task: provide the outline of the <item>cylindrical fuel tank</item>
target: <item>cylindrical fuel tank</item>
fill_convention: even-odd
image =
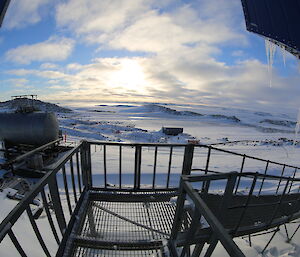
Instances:
[[[42,145],[55,140],[59,138],[59,127],[57,119],[54,113],[35,112],[31,113],[0,113],[0,139],[10,144],[23,144],[38,145]]]

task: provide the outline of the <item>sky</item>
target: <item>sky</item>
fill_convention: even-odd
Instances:
[[[0,101],[9,100],[11,95],[37,94],[39,99],[55,102],[76,102],[99,103],[107,101],[124,101],[157,102],[232,106],[240,108],[269,109],[279,110],[285,108],[298,110],[300,106],[300,77],[299,64],[295,57],[288,53],[282,54],[281,48],[276,50],[273,68],[271,74],[268,70],[264,38],[246,31],[242,7],[240,0],[162,0],[12,0],[0,31]]]

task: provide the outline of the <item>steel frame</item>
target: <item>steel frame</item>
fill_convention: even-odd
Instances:
[[[232,239],[232,237],[244,235],[250,235],[255,232],[267,230],[271,228],[276,227],[271,238],[264,248],[262,253],[265,251],[275,235],[279,230],[279,226],[285,224],[290,221],[292,215],[294,220],[300,216],[300,195],[299,193],[295,204],[298,211],[289,216],[277,217],[276,215],[280,207],[284,202],[290,204],[294,200],[288,199],[283,200],[287,192],[291,178],[279,176],[266,175],[255,173],[240,173],[234,172],[230,173],[206,175],[183,175],[180,184],[179,195],[172,233],[169,242],[169,246],[172,252],[173,256],[177,257],[192,256],[199,256],[203,248],[204,243],[209,243],[210,245],[204,256],[210,256],[219,240],[230,256],[244,256]],[[269,214],[269,221],[256,226],[243,226],[242,221],[248,208],[263,207],[271,203],[261,204],[250,204],[250,200],[257,182],[258,178],[278,180],[279,182],[286,181],[284,189],[278,200],[271,204],[276,206],[274,212]],[[208,204],[207,199],[209,188],[209,182],[216,180],[223,180],[227,180],[225,189],[222,199],[218,203],[219,207],[217,212],[213,213]],[[239,206],[232,206],[232,200],[236,194],[234,190],[242,177],[252,178],[251,187],[248,194],[242,197],[246,200]],[[184,204],[187,199],[191,199],[194,207],[194,213],[191,225],[187,230],[182,231],[182,227],[184,212]],[[227,221],[228,210],[236,209],[241,208],[243,209],[234,227],[225,229],[223,224]],[[196,228],[201,228],[201,224],[200,219],[202,215],[209,226],[208,237],[203,237]],[[206,186],[199,187],[199,182]],[[195,246],[191,252],[191,245]],[[293,235],[298,231],[297,227]],[[193,185],[197,183],[198,188]],[[299,179],[294,180],[299,182]]]
[[[30,193],[18,204],[0,224],[0,242],[8,235],[21,256],[28,256],[23,249],[13,231],[14,225],[23,213],[27,212],[30,222],[46,256],[50,256],[38,227],[32,216],[30,205],[37,196],[42,200],[51,231],[58,245],[58,251],[56,256],[63,256],[64,250],[73,246],[68,240],[77,223],[80,206],[87,200],[87,195],[97,197],[97,192],[128,192],[134,201],[134,193],[148,191],[141,186],[141,177],[143,170],[142,152],[144,148],[154,147],[153,172],[151,193],[145,199],[153,197],[158,194],[162,194],[178,190],[179,196],[177,206],[182,206],[187,196],[193,200],[196,210],[192,216],[192,223],[196,225],[202,215],[208,222],[210,227],[201,234],[195,225],[185,236],[180,231],[182,210],[176,211],[173,227],[169,242],[170,251],[177,257],[177,247],[184,247],[181,256],[190,255],[190,244],[195,244],[192,256],[198,256],[203,248],[205,241],[210,243],[207,255],[214,250],[216,243],[220,241],[232,256],[243,256],[241,252],[233,242],[232,237],[253,233],[275,227],[300,217],[300,213],[294,213],[287,217],[277,218],[276,213],[285,200],[285,196],[291,194],[292,188],[295,195],[295,187],[299,186],[300,179],[297,173],[300,168],[293,166],[279,163],[204,145],[164,144],[144,144],[101,142],[82,141],[79,145],[72,149],[49,170],[45,170],[46,174],[34,187]],[[223,219],[218,219],[201,197],[209,193],[211,181],[216,180],[226,179],[227,183],[221,208],[226,214],[226,209],[233,196],[238,194],[242,178],[253,179],[246,203],[239,207],[235,206],[234,208],[243,208],[243,213],[234,229],[227,231],[222,224]],[[262,195],[265,181],[270,180],[278,181],[276,193],[280,198],[279,202],[274,203],[277,207],[268,224],[259,225],[255,228],[244,227],[240,226],[248,208],[255,208],[250,200],[254,193],[258,196]],[[221,174],[210,169],[211,157],[215,151],[242,157],[240,172]],[[134,162],[134,178],[132,188],[122,185],[122,161],[123,147],[135,147]],[[109,172],[107,166],[107,151],[108,146],[118,146],[119,152],[119,186],[114,188],[107,185]],[[92,145],[103,146],[103,169],[104,185],[100,187],[94,187],[93,180],[91,149]],[[169,153],[167,169],[167,182],[165,186],[157,188],[156,168],[157,164],[158,148],[164,148],[169,149]],[[174,151],[178,148],[184,149],[182,168],[182,179],[179,187],[170,187],[170,176],[172,172],[172,163],[174,159]],[[194,152],[196,148],[208,149],[205,169],[193,169]],[[248,158],[266,163],[264,174],[244,172],[244,165]],[[268,171],[270,164],[282,166],[281,176],[268,175]],[[294,168],[293,176],[288,178],[284,176],[287,168]],[[62,198],[64,194],[70,217],[64,212]],[[202,181],[202,188],[197,191],[193,188],[192,183]],[[204,176],[189,175],[196,170],[204,172]],[[261,184],[258,193],[254,190],[259,180]],[[59,190],[62,181],[63,191]],[[298,228],[289,239],[293,238]],[[284,185],[283,191],[278,190]],[[58,229],[53,223],[58,223]],[[54,217],[50,214],[53,209]],[[296,201],[300,205],[299,197]]]

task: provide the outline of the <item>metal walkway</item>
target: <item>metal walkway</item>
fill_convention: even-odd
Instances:
[[[211,229],[212,225],[209,221],[205,220],[205,211],[196,208],[196,200],[186,196],[187,192],[182,192],[179,197],[177,211],[177,221],[175,217],[176,203],[170,199],[177,196],[177,191],[162,192],[158,191],[154,193],[150,191],[139,192],[131,191],[89,191],[86,198],[81,205],[77,215],[77,220],[68,239],[64,252],[64,256],[144,256],[170,256],[168,249],[174,221],[181,224],[173,239],[177,246],[183,247],[197,243],[203,245],[209,242],[214,233]],[[276,195],[233,195],[229,198],[225,194],[201,193],[194,188],[193,189],[212,213],[209,218],[216,218],[231,237],[235,237],[259,232],[273,228],[300,217],[300,193]],[[186,176],[182,183],[190,180],[198,182],[211,176]],[[224,179],[224,175],[214,175],[212,179]],[[247,173],[242,175],[255,178],[256,174]],[[233,176],[237,179],[237,174],[225,174],[229,177]],[[184,204],[180,206],[180,198],[185,200]],[[186,204],[188,197],[192,203]],[[197,228],[193,232],[193,226]],[[190,237],[190,241],[185,240]]]
[[[298,167],[231,152],[226,150],[203,145],[159,144],[134,144],[103,142],[83,142],[71,150],[50,169],[44,171],[46,174],[0,224],[0,243],[5,239],[11,240],[15,251],[22,257],[33,256],[31,250],[19,236],[17,223],[21,217],[27,216],[27,221],[32,228],[28,233],[40,246],[40,256],[72,257],[119,256],[163,256],[180,257],[199,256],[205,250],[205,256],[210,256],[219,241],[230,256],[244,257],[244,255],[232,238],[257,233],[265,233],[273,229],[271,240],[280,226],[300,218],[300,180]],[[239,172],[229,172],[218,163],[214,163],[221,154],[231,157],[238,166]],[[248,163],[259,162],[264,169],[259,172],[246,172]],[[36,213],[31,203],[38,200],[42,203],[44,219],[39,219],[40,212]],[[290,241],[299,229],[300,225],[286,237]],[[127,174],[124,170],[129,168],[132,174]],[[193,165],[202,162],[202,168]],[[179,182],[178,168],[182,174]],[[46,222],[49,230],[44,231]],[[212,171],[210,167],[221,169]],[[58,245],[55,250],[52,245]]]
[[[94,191],[89,191],[78,212],[78,220],[74,225],[72,232],[68,238],[66,250],[64,252],[64,256],[83,256],[87,257],[92,256],[166,256],[165,249],[166,243],[170,236],[176,207],[176,203],[170,202],[170,198],[177,195],[176,191],[162,192],[150,192]]]

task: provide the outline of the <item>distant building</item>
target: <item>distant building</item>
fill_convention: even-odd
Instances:
[[[179,134],[183,133],[183,128],[166,127],[162,127],[162,132],[167,135],[176,136]]]

